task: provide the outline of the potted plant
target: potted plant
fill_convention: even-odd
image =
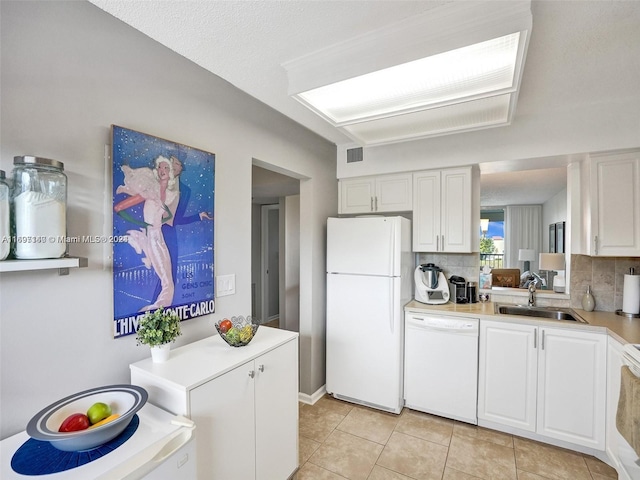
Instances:
[[[154,362],[162,362],[166,361],[169,355],[170,345],[181,333],[179,316],[174,312],[161,307],[153,312],[149,311],[140,319],[137,332],[137,338],[138,345],[142,344],[149,345],[151,349],[152,357]]]

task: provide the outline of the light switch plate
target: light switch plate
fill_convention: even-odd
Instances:
[[[228,275],[221,275],[216,277],[216,296],[218,297],[235,294],[235,274],[230,274]]]

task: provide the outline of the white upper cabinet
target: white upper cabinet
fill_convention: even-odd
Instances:
[[[591,156],[590,172],[591,218],[591,235],[588,251],[595,256],[640,256],[640,151]]]
[[[471,253],[479,249],[479,177],[471,166],[441,170],[417,172],[413,176],[413,252],[444,252]]]
[[[412,211],[412,177],[411,173],[400,174],[360,177],[340,180],[339,197],[339,214],[347,214],[376,213]]]

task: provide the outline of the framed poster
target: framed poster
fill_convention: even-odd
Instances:
[[[549,227],[549,253],[556,253],[556,224],[550,224]]]
[[[147,312],[161,307],[174,310],[182,320],[214,312],[214,209],[215,155],[207,152],[139,132],[112,125],[113,200],[113,239],[114,338],[135,333],[140,318]]]
[[[556,226],[556,248],[555,253],[565,253],[565,222],[559,222],[555,224]]]

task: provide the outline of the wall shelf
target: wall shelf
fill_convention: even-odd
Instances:
[[[84,257],[63,257],[65,258],[53,259],[21,260],[10,260],[0,261],[0,273],[8,272],[58,269],[58,275],[69,275],[69,268],[83,268],[88,266],[88,259]]]

